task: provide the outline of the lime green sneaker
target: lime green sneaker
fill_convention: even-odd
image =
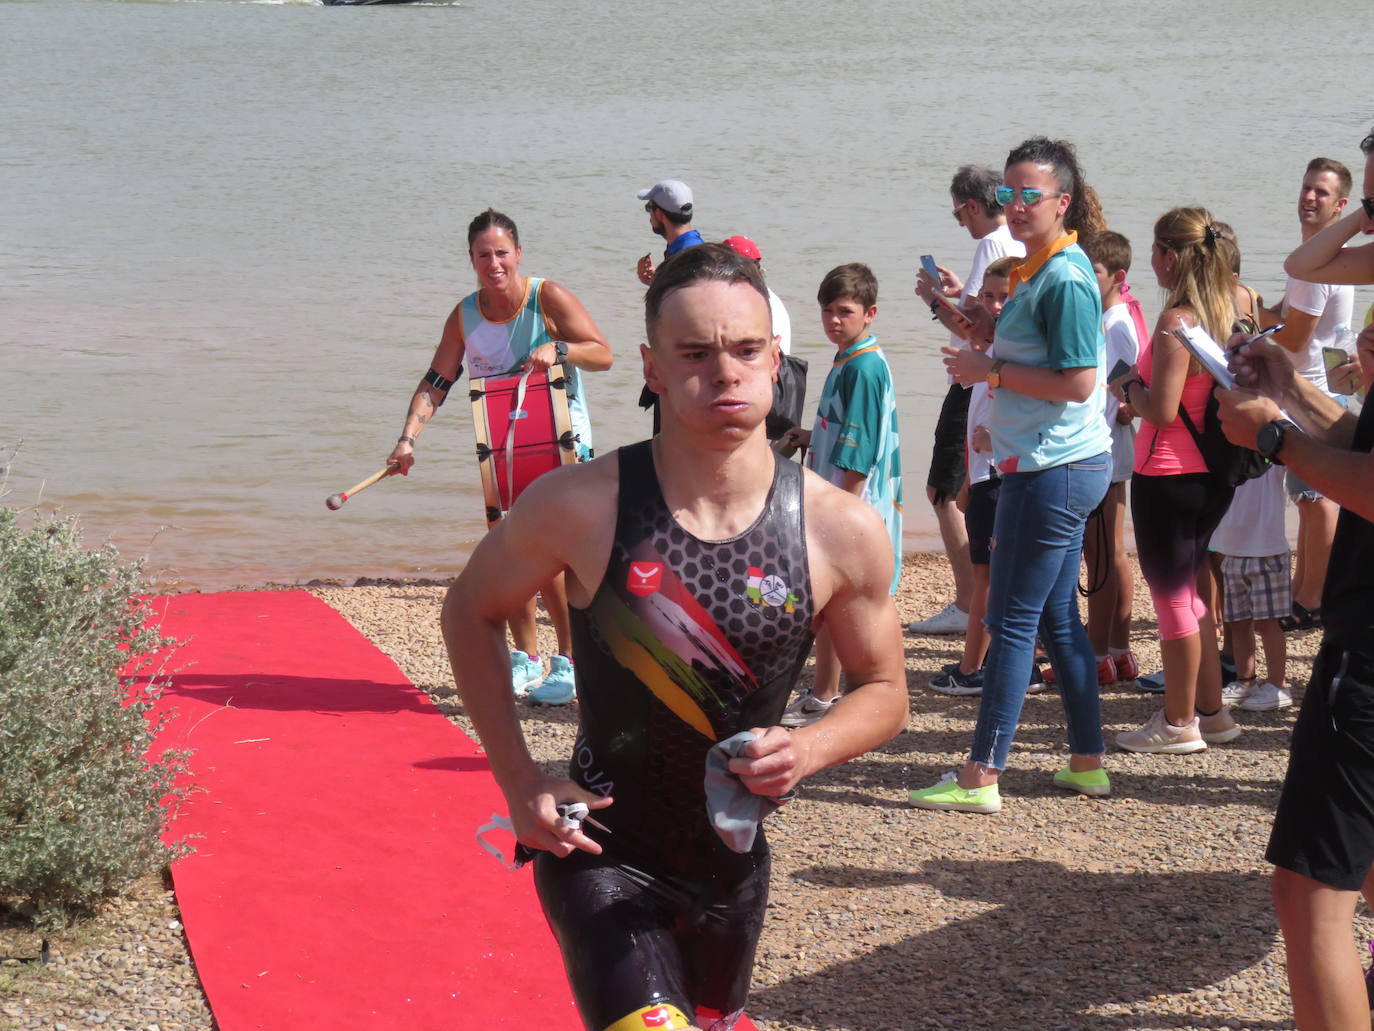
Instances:
[[[973,789],[962,789],[957,782],[957,774],[951,770],[936,784],[931,787],[910,791],[908,797],[909,803],[918,808],[933,810],[978,813],[994,813],[1000,811],[1001,805],[999,787],[995,784]]]
[[[1088,796],[1103,797],[1110,795],[1110,782],[1105,769],[1099,768],[1079,772],[1075,772],[1067,767],[1055,773],[1053,781],[1056,786]]]

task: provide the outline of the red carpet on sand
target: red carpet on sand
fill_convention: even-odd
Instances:
[[[173,657],[174,678],[160,705],[179,710],[160,743],[193,749],[192,778],[202,790],[189,798],[171,836],[192,836],[196,852],[172,867],[176,890],[194,961],[220,1031],[513,1028],[580,1029],[557,949],[535,899],[529,869],[510,874],[476,844],[474,831],[505,806],[478,747],[411,685],[392,662],[331,608],[303,591],[167,596],[153,599],[165,633],[187,642]]]
[[[480,749],[403,676],[390,660],[330,607],[303,591],[175,595],[152,599],[164,633],[185,642],[171,660],[175,675],[159,706],[179,714],[159,738],[162,746],[193,749],[191,778],[198,787],[171,828],[171,838],[191,837],[196,852],[173,865],[173,879],[193,959],[220,1031],[384,1031],[460,1031],[495,1028],[577,1031],[580,1027],[556,946],[539,909],[528,868],[511,874],[476,844],[475,830],[506,807]],[[755,1029],[745,1017],[739,1031]]]

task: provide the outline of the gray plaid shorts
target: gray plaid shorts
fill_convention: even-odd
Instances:
[[[1291,614],[1292,606],[1289,552],[1277,555],[1260,557],[1223,556],[1221,562],[1223,585],[1223,618],[1225,622],[1235,622],[1248,619],[1259,620],[1284,617]]]

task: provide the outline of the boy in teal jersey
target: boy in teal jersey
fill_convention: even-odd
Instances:
[[[902,487],[896,400],[891,371],[875,337],[869,331],[877,312],[877,281],[867,265],[852,263],[833,268],[824,278],[818,291],[823,331],[838,350],[821,392],[813,430],[794,429],[784,436],[782,444],[809,447],[806,465],[827,481],[863,498],[879,512],[889,532],[895,561],[889,592],[895,595],[899,583],[902,551]],[[783,726],[806,726],[823,716],[840,696],[840,670],[828,632],[822,626],[816,640],[816,674],[813,689],[802,691],[783,716]]]

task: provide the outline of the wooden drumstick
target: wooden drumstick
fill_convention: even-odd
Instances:
[[[327,507],[331,510],[338,510],[352,496],[374,484],[394,471],[395,466],[386,466],[347,490],[329,496],[326,500]]]

